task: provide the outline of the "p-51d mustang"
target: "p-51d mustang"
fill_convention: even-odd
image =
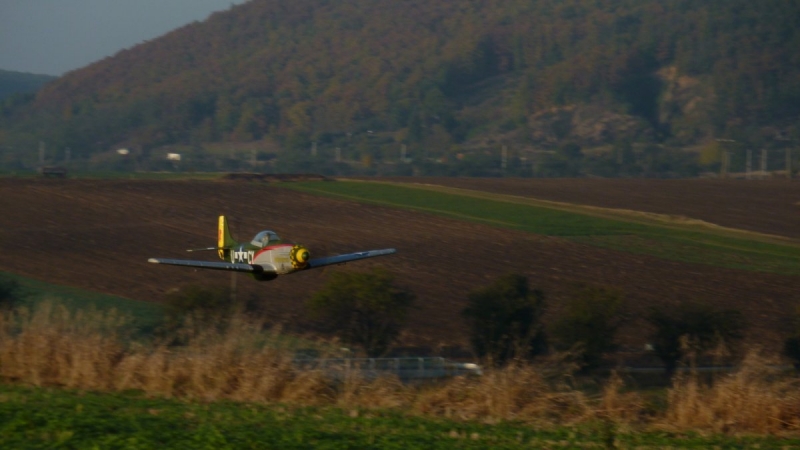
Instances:
[[[283,242],[275,232],[267,230],[259,232],[250,243],[238,243],[231,237],[225,216],[219,216],[218,227],[218,246],[197,250],[217,250],[219,256],[224,262],[212,262],[193,260],[150,258],[148,262],[153,263],[210,269],[236,271],[249,273],[260,282],[274,279],[278,276],[315,268],[396,253],[395,249],[372,250],[311,259],[309,250],[305,246]]]

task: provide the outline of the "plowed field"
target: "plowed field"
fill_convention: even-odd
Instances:
[[[2,179],[0,183],[0,269],[47,281],[154,302],[161,301],[166,290],[188,284],[230,285],[231,274],[147,264],[147,257],[214,258],[213,254],[186,254],[185,249],[215,245],[217,214],[228,214],[234,232],[241,241],[268,227],[284,238],[305,244],[318,254],[395,247],[399,253],[329,270],[358,270],[377,265],[386,267],[419,296],[405,340],[407,344],[436,346],[466,343],[466,337],[460,314],[468,292],[510,272],[527,275],[532,285],[547,292],[552,318],[576,281],[619,286],[627,295],[628,307],[622,342],[631,349],[644,346],[647,325],[639,318],[648,306],[697,299],[741,310],[751,322],[750,339],[776,348],[790,327],[789,314],[800,301],[800,277],[742,271],[672,261],[587,246],[563,240],[407,211],[313,196],[262,183],[222,181],[110,181],[71,180],[61,181]],[[260,283],[238,274],[239,296],[256,297],[276,321],[303,328],[308,326],[303,302],[325,282],[326,272],[309,271]],[[642,182],[634,189],[603,183],[589,186],[585,180],[552,181],[549,198],[541,188],[530,195],[569,202],[585,188],[591,194],[578,202],[593,204],[585,198],[596,198],[628,208],[653,203],[641,198],[646,188],[661,193],[665,184]],[[786,201],[776,201],[771,190],[741,206],[744,210],[757,203],[762,220],[752,222],[755,231],[793,236]],[[687,182],[684,210],[655,209],[651,211],[685,215],[735,227],[735,218],[749,215],[732,212],[718,216],[701,205],[721,205],[723,195],[709,199],[691,183]],[[477,180],[452,181],[465,187],[493,190],[505,185]],[[611,200],[628,195],[630,200]]]

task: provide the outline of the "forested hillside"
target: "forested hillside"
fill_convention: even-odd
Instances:
[[[198,148],[213,142],[269,140],[283,149],[307,151],[315,140],[321,149],[339,147],[347,159],[382,159],[405,143],[410,155],[441,159],[471,149],[505,144],[519,148],[555,149],[570,141],[586,148],[642,142],[682,147],[725,138],[756,142],[797,132],[800,98],[800,2],[778,0],[372,0],[253,0],[71,73],[46,86],[31,101],[3,106],[0,139],[20,147],[42,140],[56,148],[70,147],[74,158],[86,157],[125,144],[147,149],[177,143]]]
[[[0,70],[0,101],[1,101],[12,95],[17,94],[33,93],[39,89],[45,84],[55,79],[57,77],[46,75],[42,75],[4,70]]]

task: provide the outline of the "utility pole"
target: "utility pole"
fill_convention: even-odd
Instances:
[[[787,145],[785,149],[785,164],[786,176],[787,180],[791,181],[793,176],[792,171],[792,145],[799,140],[784,136],[779,132],[775,139],[777,140],[786,142]]]
[[[318,142],[314,141],[312,143],[311,155],[312,157],[316,157],[317,155],[317,143]]]
[[[232,305],[236,305],[237,301],[237,271],[231,271],[230,288],[230,300]],[[238,222],[234,217],[229,217],[230,223],[234,223],[234,225],[238,225]],[[232,236],[235,240],[238,237],[236,233],[232,231]],[[232,229],[238,229],[238,226],[237,227]]]
[[[728,150],[724,150],[722,155],[721,168],[721,178],[724,178],[723,179],[728,177],[728,173],[730,161],[730,153]]]
[[[43,141],[39,141],[39,165],[42,166],[44,165],[45,155],[45,145]]]
[[[766,179],[767,177],[767,152],[768,152],[766,148],[763,148],[761,154],[761,175],[762,179]]]
[[[400,158],[402,163],[405,163],[406,161],[407,148],[406,144],[402,144],[401,147],[401,158]]]
[[[723,147],[726,144],[723,144],[721,159],[721,163],[720,174],[721,178],[727,178],[729,169],[730,161],[730,151]],[[736,142],[735,140],[718,138],[716,141],[722,143],[732,143]]]

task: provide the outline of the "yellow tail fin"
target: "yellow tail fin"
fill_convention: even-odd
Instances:
[[[237,245],[236,241],[231,237],[225,216],[221,215],[220,214],[218,222],[218,243],[217,241],[218,254],[221,259],[227,261],[229,258],[231,248]]]

